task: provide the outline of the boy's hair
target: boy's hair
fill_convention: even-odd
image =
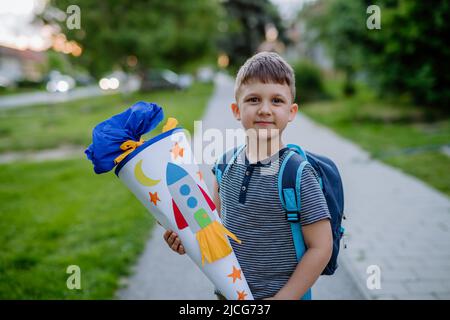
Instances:
[[[273,52],[261,52],[256,54],[247,60],[240,68],[237,75],[235,83],[235,88],[234,90],[236,102],[238,102],[238,94],[241,86],[255,80],[261,81],[263,83],[268,83],[287,84],[290,88],[293,102],[295,99],[295,78],[293,69],[281,56]]]

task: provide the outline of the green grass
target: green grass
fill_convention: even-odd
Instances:
[[[112,297],[117,287],[119,276],[127,274],[128,268],[142,250],[153,220],[136,198],[121,183],[112,173],[95,176],[89,161],[70,160],[39,163],[0,165],[0,198],[1,204],[0,221],[0,299],[85,299],[90,298],[103,299]],[[81,290],[68,290],[65,282],[69,276],[66,272],[68,265],[78,265],[81,269]]]
[[[450,143],[450,119],[446,118],[439,119],[435,114],[415,106],[397,102],[378,100],[365,90],[353,98],[345,98],[341,97],[332,101],[318,102],[305,105],[300,110],[318,122],[330,127],[340,135],[357,143],[370,153],[373,158],[381,160],[419,178],[439,190],[450,196],[450,158],[439,151],[439,146]]]
[[[79,159],[33,163],[0,164],[0,299],[112,299],[119,286],[119,279],[127,274],[141,252],[154,222],[152,217],[128,189],[111,173],[95,176],[91,163],[80,155]],[[212,88],[212,85],[196,85],[186,92],[160,92],[149,95],[134,95],[126,100],[120,96],[108,96],[50,106],[39,106],[2,112],[0,123],[3,150],[25,150],[56,147],[62,143],[80,144],[87,145],[90,141],[92,127],[97,123],[111,116],[140,99],[157,102],[164,107],[166,115],[176,117],[186,129],[193,130],[193,121],[201,118]],[[65,284],[69,276],[66,272],[68,265],[78,265],[81,269],[81,290],[69,290]]]
[[[129,96],[124,96],[119,94],[98,97],[51,105],[42,105],[0,111],[0,153],[7,151],[40,150],[44,149],[55,148],[61,145],[75,145],[87,146],[91,141],[92,128],[98,123],[114,115],[123,111],[134,103],[140,100],[157,103],[164,108],[165,116],[164,123],[168,116],[176,116],[181,125],[190,131],[193,131],[193,120],[201,119],[206,102],[212,91],[212,85],[198,83],[185,91],[160,91],[146,94],[136,93]],[[163,123],[153,132],[160,132]]]

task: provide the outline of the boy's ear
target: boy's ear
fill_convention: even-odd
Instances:
[[[231,107],[234,117],[238,120],[242,119],[241,118],[240,115],[240,111],[238,106],[237,103],[233,103],[232,102]]]
[[[295,119],[295,117],[298,111],[298,104],[294,103],[293,103],[290,108],[289,121],[290,122]]]

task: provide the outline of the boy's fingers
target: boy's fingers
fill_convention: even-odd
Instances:
[[[172,249],[173,247],[175,251],[179,252],[180,248],[179,250],[179,247],[181,243],[180,239],[177,237],[173,243],[172,245]]]
[[[178,245],[174,244],[171,245],[172,250],[178,252]]]
[[[179,253],[180,254],[184,254],[185,252],[184,248],[181,244],[181,241],[177,234],[171,230],[166,230],[166,231],[163,236],[163,237],[168,244],[170,248],[174,251]]]
[[[167,241],[172,232],[172,230],[166,230],[163,236],[164,240]]]
[[[169,238],[170,243],[172,244],[175,240],[177,238],[177,234],[174,232],[173,231]]]

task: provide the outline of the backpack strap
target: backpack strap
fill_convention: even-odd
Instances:
[[[308,158],[307,154],[300,146],[293,144],[288,144],[287,147],[288,147],[296,152],[304,159],[309,163],[310,163],[314,170],[315,169],[316,171],[316,166],[309,160],[312,158]],[[319,175],[316,174],[316,178],[317,178],[321,189],[323,190],[323,186],[322,179]]]
[[[241,145],[228,150],[222,156],[217,159],[215,166],[215,174],[218,185],[220,186],[220,185],[222,178],[228,170],[231,165],[234,161],[237,156],[245,146],[246,145]]]
[[[306,251],[306,247],[301,230],[300,218],[301,204],[301,180],[303,169],[308,163],[306,155],[301,148],[297,146],[291,147],[293,145],[286,145],[292,149],[282,162],[278,178],[278,187],[280,200],[286,212],[286,218],[290,223],[297,260],[300,261]],[[311,287],[301,299],[304,300],[311,300]]]

